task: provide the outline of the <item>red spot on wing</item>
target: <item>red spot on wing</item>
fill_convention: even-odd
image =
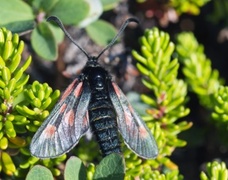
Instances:
[[[130,105],[128,107],[131,113],[135,112],[134,111],[133,107]]]
[[[128,126],[132,126],[132,117],[130,113],[125,111],[124,113],[126,125]]]
[[[85,117],[84,115],[83,123],[83,127],[87,126],[88,124],[89,114],[88,116],[88,112],[87,110]]]
[[[145,127],[141,126],[140,128],[139,126],[139,133],[140,137],[144,139],[145,138],[147,138],[149,134]]]
[[[82,84],[84,83],[80,82],[74,91],[74,95],[75,97],[79,97],[81,93],[82,89]]]
[[[61,100],[59,101],[63,101],[69,96],[73,89],[78,80],[77,79],[73,81],[67,88],[64,92],[62,96],[61,95]]]
[[[64,103],[61,107],[60,109],[60,113],[62,113],[66,110],[67,104]]]
[[[119,98],[121,96],[121,92],[118,86],[113,82],[112,81],[113,88],[114,86],[114,90]]]
[[[128,109],[124,109],[124,114],[126,123],[128,126],[132,126],[133,116],[132,115],[134,111],[131,105],[128,105]]]
[[[64,120],[68,125],[73,126],[75,118],[74,113],[75,112],[71,109],[70,111],[65,114],[64,119]]]
[[[52,125],[48,125],[44,130],[45,138],[52,138],[55,134],[56,130],[56,126]]]

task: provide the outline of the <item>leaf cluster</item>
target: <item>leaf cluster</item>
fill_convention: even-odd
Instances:
[[[0,31],[0,108],[0,173],[1,179],[7,176],[24,177],[29,168],[39,161],[39,159],[30,156],[29,145],[32,135],[37,129],[41,123],[48,115],[50,110],[59,98],[60,93],[58,90],[53,92],[53,90],[46,84],[41,84],[36,81],[32,84],[28,84],[29,76],[24,72],[28,69],[31,62],[31,55],[26,60],[22,59],[22,54],[24,47],[24,42],[19,40],[18,34],[13,34],[5,28],[1,28]],[[53,173],[57,176],[61,172],[53,167],[55,166],[64,160],[66,155],[55,160],[43,161],[43,164],[47,163],[49,168],[53,169]]]
[[[227,28],[228,22],[228,18],[227,20],[228,12],[228,1],[224,0],[216,0],[218,1],[213,1],[213,7],[214,7],[213,11],[208,17],[209,20],[215,24],[220,24],[218,23],[224,24]]]
[[[183,73],[185,76],[186,82],[188,83],[189,89],[197,95],[201,104],[208,109],[212,111],[212,121],[216,126],[221,139],[227,147],[227,136],[228,118],[227,107],[228,101],[227,86],[223,86],[223,80],[219,76],[218,70],[212,68],[211,62],[204,53],[204,47],[198,43],[196,39],[192,33],[185,32],[178,35],[177,40],[177,46],[176,51],[179,57],[180,61],[183,65]]]
[[[124,165],[123,158],[118,154],[114,153],[102,159],[102,160],[96,168],[93,164],[90,164],[86,170],[86,168],[83,163],[79,158],[75,157],[70,157],[66,163],[66,164],[64,172],[64,179],[67,180],[73,180],[71,179],[80,180],[91,180],[106,179],[113,180],[120,179],[120,180],[124,178]],[[32,168],[28,174],[26,178],[26,180],[39,180],[43,179],[44,180],[48,179],[53,180],[54,178],[50,170],[42,166],[38,165]]]
[[[39,166],[34,166],[27,176],[27,179],[42,178],[53,179],[53,176],[59,176],[61,172],[57,167],[66,159],[66,155],[55,159],[40,160],[30,155],[28,147],[32,135],[47,116],[60,95],[60,91],[54,91],[46,84],[41,84],[36,81],[31,84],[27,84],[29,77],[23,72],[28,68],[31,61],[31,56],[26,60],[21,60],[21,54],[23,50],[23,42],[19,38],[17,34],[12,35],[10,31],[2,28],[0,32],[0,101],[1,109],[0,132],[1,136],[0,145],[0,163],[1,177],[12,176],[20,178],[24,177],[30,168],[37,164],[45,165],[49,170]],[[144,118],[148,126],[156,139],[159,149],[159,155],[156,160],[142,160],[129,150],[124,150],[124,155],[126,163],[126,172],[125,179],[132,179],[136,177],[147,179],[183,179],[183,176],[179,174],[178,167],[168,158],[177,147],[182,147],[186,145],[185,141],[178,139],[177,135],[183,131],[189,129],[192,124],[179,119],[184,117],[189,113],[189,109],[185,107],[187,95],[187,84],[182,80],[177,78],[179,64],[177,59],[171,59],[175,46],[169,39],[169,35],[155,28],[145,32],[144,36],[140,39],[141,47],[141,52],[132,51],[133,55],[138,62],[137,66],[140,72],[144,75],[143,80],[144,85],[152,92],[149,94],[144,94],[140,97],[149,107]],[[71,158],[67,161],[65,169],[64,178],[69,179],[73,177],[78,177],[78,179],[124,179],[124,164],[122,158],[116,154],[112,154],[102,160],[100,164],[95,168],[95,164],[88,164],[86,169],[81,161],[77,158]],[[213,114],[214,118],[226,120],[227,94],[227,87],[219,86],[213,95],[213,101],[216,106]],[[201,172],[201,179],[208,179],[211,177],[227,177],[227,169],[223,163],[214,162],[207,165],[207,173]],[[188,48],[194,47],[194,52],[199,52],[203,54],[202,47],[191,37],[192,45]],[[204,74],[208,82],[212,78],[215,82],[219,82],[218,77]],[[206,74],[213,74],[210,64],[202,61],[208,71]],[[181,55],[188,54],[190,57],[190,51],[187,51]],[[187,81],[190,87],[192,81]],[[194,70],[193,62],[190,67]],[[188,56],[180,56],[181,62],[183,57]],[[184,48],[179,46],[179,50]],[[205,71],[202,67],[201,71]],[[197,47],[202,50],[197,50]],[[197,86],[202,86],[197,83]]]
[[[174,50],[175,46],[170,40],[170,38],[168,34],[156,28],[145,30],[144,36],[140,38],[141,49],[140,53],[134,50],[131,52],[137,61],[137,67],[143,75],[143,84],[151,91],[150,95],[146,94],[141,95],[143,102],[150,106],[144,118],[149,128],[150,127],[158,145],[159,153],[158,157],[154,160],[143,162],[134,155],[130,156],[126,161],[127,171],[127,175],[129,169],[129,176],[137,174],[138,175],[141,169],[148,169],[148,172],[141,174],[146,174],[152,178],[154,173],[150,169],[156,169],[162,165],[166,166],[168,169],[172,170],[177,169],[177,166],[168,158],[177,147],[181,147],[186,145],[185,141],[178,139],[177,135],[181,132],[190,128],[192,124],[185,121],[175,122],[189,114],[189,109],[185,107],[187,95],[187,84],[182,80],[177,79],[177,75],[179,66],[177,59],[171,59],[171,56]],[[134,166],[139,168],[134,169],[135,173],[132,173],[130,167]]]
[[[184,13],[188,13],[194,15],[199,15],[200,11],[200,8],[210,1],[211,0],[162,0],[164,1],[158,0],[153,0],[158,4],[166,6],[169,8],[173,7],[175,11],[180,15]],[[149,0],[137,0],[138,3],[143,3]]]
[[[190,89],[191,90],[198,95],[201,104],[206,107],[210,108],[213,104],[213,94],[217,91],[219,87],[223,82],[219,77],[219,73],[216,69],[212,69],[210,58],[209,60],[204,53],[204,47],[198,43],[196,39],[192,33],[184,32],[180,33],[177,37],[177,42],[176,51],[179,57],[180,61],[184,66],[182,70]]]
[[[203,180],[213,180],[211,179],[218,180],[224,180],[228,179],[228,170],[225,163],[223,162],[214,161],[212,162],[208,162],[206,165],[206,172],[204,172],[202,171],[200,175],[200,179]]]
[[[56,60],[58,53],[57,45],[63,40],[64,36],[62,31],[51,23],[47,23],[45,20],[48,16],[53,15],[58,16],[62,20],[65,25],[75,25],[79,27],[85,27],[88,34],[97,44],[102,45],[106,45],[112,38],[116,33],[116,29],[112,25],[107,22],[102,20],[98,20],[99,16],[105,11],[114,8],[120,0],[114,0],[110,1],[106,0],[95,0],[91,1],[81,0],[48,0],[50,1],[42,0],[30,0],[26,1],[22,0],[9,0],[11,1],[0,0],[0,17],[1,21],[0,23],[0,27],[5,27],[15,33],[24,33],[32,30],[31,39],[31,43],[34,50],[40,57],[46,60]]]
[[[187,13],[189,13],[195,15],[199,15],[200,11],[200,8],[210,1],[211,0],[183,0],[185,1],[181,0],[172,0],[170,3],[172,7],[176,10],[178,14]]]
[[[221,85],[218,89],[218,91],[214,93],[213,110],[212,115],[213,121],[215,124],[218,130],[219,130],[220,138],[225,144],[227,147],[228,145],[227,137],[228,121],[228,86],[223,86]]]
[[[126,174],[125,179],[132,179],[136,177],[144,179],[183,179],[183,176],[179,174],[178,167],[169,157],[177,147],[184,147],[187,143],[177,137],[181,132],[190,128],[192,124],[181,119],[188,115],[190,110],[186,106],[188,89],[197,94],[202,105],[213,110],[212,117],[217,127],[223,132],[226,140],[228,113],[227,114],[228,90],[226,86],[222,86],[222,81],[217,70],[212,69],[210,60],[205,56],[203,46],[199,44],[192,33],[183,33],[178,36],[176,46],[171,42],[168,34],[155,28],[146,31],[144,35],[140,40],[141,46],[141,52],[135,51],[131,52],[137,61],[137,67],[143,75],[143,83],[151,92],[140,96],[143,102],[149,106],[147,113],[144,118],[156,140],[159,148],[159,157],[155,160],[142,160],[128,149],[124,149],[124,155],[126,163]],[[48,159],[42,160],[30,156],[28,146],[33,134],[42,123],[57,100],[61,92],[52,90],[48,85],[37,82],[28,85],[29,76],[24,73],[31,63],[31,56],[25,60],[21,59],[24,43],[20,41],[18,35],[13,35],[3,27],[0,32],[0,104],[1,108],[0,115],[0,169],[1,177],[12,176],[22,178],[33,165],[40,164],[47,166],[49,170],[37,165],[29,173],[26,179],[40,177],[53,179],[53,175],[58,177],[61,173],[58,166],[66,159],[66,155],[52,160]],[[13,0],[8,2],[0,0],[6,10],[0,8],[0,17],[3,16],[0,26],[6,26],[17,32],[23,32],[34,28],[31,38],[33,47],[37,54],[46,59],[55,59],[57,55],[57,44],[61,42],[63,38],[62,32],[51,24],[44,22],[44,18],[50,15],[56,15],[62,19],[65,25],[75,25],[84,27],[93,40],[99,44],[104,45],[112,37],[115,32],[114,28],[105,22],[97,19],[103,11],[114,7],[117,1],[95,1],[90,4],[86,1],[77,1],[69,0],[65,1],[55,0],[48,1],[40,0],[19,1]],[[80,159],[72,158],[67,161],[64,175],[66,180],[78,176],[78,179],[116,179],[123,179],[124,173],[122,159],[117,155],[110,155],[102,160],[96,169],[94,164],[87,164],[87,171]],[[209,179],[227,179],[227,167],[223,164],[215,161],[207,164],[207,172],[201,172],[200,178],[204,180]],[[189,10],[193,14],[199,14],[199,7],[204,5],[209,0],[193,1],[189,2],[175,0],[171,6],[175,7],[180,14]],[[88,162],[94,159],[97,154],[93,154],[89,157],[88,152],[83,150],[86,145],[79,149],[79,157]],[[183,66],[182,70],[186,80],[177,79],[180,62]],[[175,48],[179,58],[171,59]],[[6,15],[14,7],[14,17]],[[107,36],[101,33],[99,28],[107,30]],[[80,15],[74,18],[74,7]],[[90,15],[95,12],[97,13],[95,18]]]

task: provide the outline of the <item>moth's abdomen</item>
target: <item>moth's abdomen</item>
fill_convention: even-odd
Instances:
[[[92,130],[93,131],[100,146],[101,151],[104,156],[108,155],[112,153],[119,153],[121,152],[120,147],[120,142],[118,136],[117,124],[115,111],[113,109],[111,101],[103,97],[95,100],[92,99],[89,106],[89,115],[90,123]]]

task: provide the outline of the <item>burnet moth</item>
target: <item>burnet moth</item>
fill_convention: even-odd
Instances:
[[[122,136],[125,143],[131,150],[141,157],[147,159],[156,157],[158,153],[158,149],[154,138],[142,119],[137,114],[128,101],[126,97],[116,83],[112,81],[111,77],[107,71],[97,62],[100,56],[109,48],[113,45],[119,36],[130,22],[139,22],[134,18],[127,19],[111,42],[101,51],[97,57],[89,56],[87,52],[76,43],[65,29],[61,21],[56,16],[51,16],[46,20],[56,22],[66,35],[85,55],[88,59],[87,63],[78,78],[75,79],[67,88],[56,105],[55,106],[48,117],[37,131],[32,139],[30,147],[31,154],[39,158],[54,158],[66,153],[76,146],[82,136],[91,128],[99,144],[101,151],[104,156],[114,153],[121,153],[120,142],[118,135],[118,131]]]

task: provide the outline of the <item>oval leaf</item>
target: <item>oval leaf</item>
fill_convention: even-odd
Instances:
[[[7,172],[6,173],[6,174],[11,175],[16,171],[16,168],[12,160],[10,155],[7,153],[3,151],[2,150],[1,159],[2,164],[3,168],[3,171]]]
[[[106,156],[100,163],[97,167],[94,176],[94,180],[101,179],[116,180],[116,179],[120,180],[124,179],[124,174],[125,172],[124,167],[124,163],[123,159],[119,154],[113,153],[113,154]]]
[[[28,31],[34,29],[35,25],[35,24],[34,20],[24,20],[26,21],[22,21],[12,22],[4,25],[4,27],[5,27],[13,33],[22,33],[26,31]]]
[[[31,36],[31,40],[32,46],[36,53],[41,57],[47,60],[55,60],[57,57],[57,44],[55,40],[54,36],[47,22],[43,22],[39,24],[38,25],[33,31]]]
[[[84,165],[80,159],[76,157],[72,157],[67,161],[66,166],[64,173],[65,180],[86,180],[86,169]]]
[[[112,9],[116,7],[120,1],[121,0],[101,0],[101,2],[103,6],[104,11],[107,11]]]
[[[66,0],[62,1],[57,2],[53,8],[50,12],[50,15],[54,15],[61,19],[64,24],[68,25],[73,24],[77,24],[87,16],[89,12],[89,5],[83,0],[76,0],[78,1],[72,0]]]
[[[41,6],[45,12],[47,12],[51,10],[57,3],[57,2],[61,0],[47,0],[49,1],[45,0],[42,0],[41,5]]]
[[[116,30],[114,26],[107,22],[102,20],[99,20],[92,23],[86,27],[86,31],[93,41],[99,45],[104,46],[108,44],[113,38],[116,34]]]
[[[50,23],[48,23],[48,25],[53,34],[57,44],[61,43],[62,42],[64,38],[64,34],[62,30],[57,26],[54,25]]]
[[[0,0],[0,5],[1,3],[0,10],[0,17],[1,21],[0,22],[0,26],[14,22],[21,21],[29,20],[33,20],[34,18],[33,12],[31,7],[24,2],[25,1],[17,0],[12,0],[8,1],[4,0]]]
[[[52,180],[54,179],[52,174],[50,170],[43,166],[37,165],[33,167],[29,172],[26,177],[26,180]]]
[[[78,25],[80,27],[85,27],[99,18],[100,14],[101,15],[103,11],[102,5],[100,0],[92,0],[94,1],[88,0],[84,0],[88,3],[89,7],[89,11],[86,17],[87,18],[85,18],[81,21],[80,22]]]

